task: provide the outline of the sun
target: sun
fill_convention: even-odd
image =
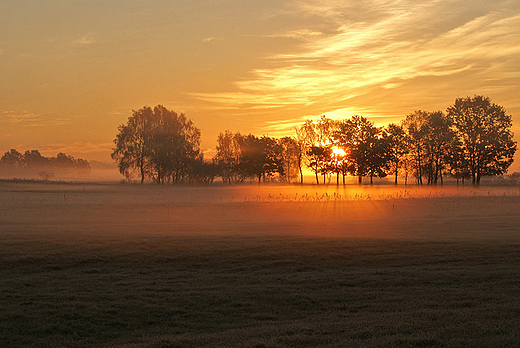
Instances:
[[[342,148],[335,146],[332,147],[332,152],[335,157],[344,157],[346,156],[346,152]]]

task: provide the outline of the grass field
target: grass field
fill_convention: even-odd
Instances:
[[[412,187],[319,188],[314,186],[170,187],[123,185],[91,185],[0,183],[0,347],[405,347],[519,347],[520,336],[520,191],[516,188],[419,189]]]

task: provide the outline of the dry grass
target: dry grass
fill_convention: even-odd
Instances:
[[[4,184],[0,186],[0,343],[7,347],[338,347],[344,346],[377,347],[517,347],[520,340],[520,231],[520,197],[511,190],[449,193],[421,193],[402,198],[376,190],[361,192],[378,198],[360,199],[349,193],[351,199],[311,201],[252,199],[270,194],[295,195],[284,188],[271,188],[267,191],[214,188],[168,188],[98,185],[85,186]]]

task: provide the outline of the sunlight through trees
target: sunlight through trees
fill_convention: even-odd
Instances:
[[[218,175],[224,183],[242,183],[246,181],[269,182],[304,182],[303,167],[307,167],[313,174],[316,184],[327,184],[335,176],[337,185],[346,183],[346,176],[357,176],[359,185],[363,183],[363,178],[369,178],[372,185],[374,177],[383,178],[392,174],[394,184],[398,185],[398,178],[403,176],[405,185],[412,176],[417,184],[442,185],[445,179],[450,177],[462,182],[471,179],[473,185],[479,185],[483,175],[503,175],[512,163],[517,143],[513,140],[511,116],[506,114],[505,109],[483,96],[456,98],[454,105],[448,107],[447,112],[417,110],[407,115],[400,124],[390,124],[385,127],[379,127],[365,117],[358,115],[342,120],[333,120],[323,115],[317,120],[307,120],[295,129],[295,137],[287,136],[278,139],[267,136],[244,135],[239,132],[226,131],[218,135],[215,156],[210,160],[204,160],[200,147],[200,130],[183,114],[178,114],[159,105],[154,108],[146,107],[136,111],[130,116],[126,125],[121,125],[114,141],[116,145],[112,157],[117,163],[120,171],[128,180],[137,175],[142,183],[147,179],[157,183],[211,183]]]

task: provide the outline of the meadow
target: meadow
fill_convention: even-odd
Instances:
[[[337,187],[256,185],[197,187],[107,184],[50,184],[1,182],[0,187],[0,347],[115,347],[119,348],[244,347],[518,347],[520,340],[520,193],[519,187],[469,187],[419,188],[412,186]]]

